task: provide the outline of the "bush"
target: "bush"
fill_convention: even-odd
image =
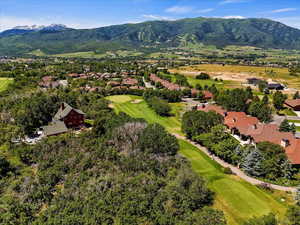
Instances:
[[[210,79],[210,78],[209,74],[206,73],[202,73],[198,75],[197,74],[196,79],[202,80],[206,80]]]
[[[151,98],[145,99],[148,105],[158,114],[162,116],[170,116],[171,108],[168,103],[168,102],[157,97],[153,97]]]
[[[0,178],[2,178],[6,176],[7,176],[7,174],[11,171],[12,171],[11,165],[10,164],[4,157],[0,156]]]

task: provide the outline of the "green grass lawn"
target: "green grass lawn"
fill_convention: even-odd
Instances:
[[[254,216],[259,216],[267,214],[271,212],[282,218],[286,210],[287,206],[279,200],[282,198],[286,198],[286,194],[281,192],[275,192],[272,194],[262,190],[234,176],[224,174],[221,167],[215,162],[188,142],[180,140],[180,153],[190,161],[194,171],[206,179],[210,188],[216,193],[216,199],[214,207],[221,210],[225,213],[229,225],[239,225],[244,221]],[[143,100],[139,97],[126,95],[124,96],[111,96],[106,98],[112,102],[116,112],[124,112],[133,117],[146,119],[150,123],[158,123],[164,126],[169,132],[181,134],[180,127],[180,112],[184,106],[181,103],[172,105],[174,117],[166,118],[160,116],[150,109],[144,101],[138,103],[134,103],[134,100]]]
[[[0,92],[3,91],[5,91],[9,84],[13,83],[13,79],[11,78],[0,78]]]
[[[147,122],[152,123],[158,123],[165,127],[169,132],[173,133],[175,132],[181,134],[181,124],[179,120],[180,116],[178,113],[183,106],[181,103],[177,103],[171,104],[172,108],[172,113],[175,115],[172,117],[162,117],[156,114],[153,110],[149,108],[145,102],[143,101],[139,103],[131,103],[135,100],[142,100],[142,98],[141,97],[125,95],[120,95],[116,96],[111,96],[106,98],[114,103],[114,108],[116,112],[120,112],[121,111],[126,113],[133,117],[138,118],[142,118],[146,119]]]
[[[206,155],[189,143],[185,141],[180,141],[180,146],[181,148],[180,153],[190,161],[194,171],[206,179],[208,182],[208,187],[216,193],[215,208],[222,210],[225,214],[229,225],[237,225],[254,216],[261,216],[272,212],[282,218],[286,210],[286,205],[280,202],[280,196],[275,194],[273,195],[262,190],[234,176],[223,174],[221,166],[212,160]]]
[[[287,116],[297,116],[297,115],[293,110],[289,109],[286,109],[282,110],[278,113],[286,115]]]

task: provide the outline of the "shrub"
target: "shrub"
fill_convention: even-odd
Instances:
[[[170,116],[171,107],[169,106],[168,102],[157,97],[154,97],[146,99],[147,104],[158,114],[162,116]]]
[[[202,80],[206,80],[210,79],[210,78],[209,74],[206,73],[202,73],[198,75],[197,74],[196,79]]]

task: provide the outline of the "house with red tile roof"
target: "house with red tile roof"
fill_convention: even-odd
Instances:
[[[150,80],[154,82],[155,83],[161,83],[163,87],[167,88],[166,89],[179,91],[183,88],[178,85],[170,82],[166,80],[164,80],[160,78],[154,74],[151,74],[150,76]]]
[[[291,163],[295,165],[300,165],[300,139],[295,138],[294,134],[290,132],[281,132],[278,126],[274,124],[266,124],[260,123],[256,117],[249,116],[243,112],[226,112],[222,107],[215,105],[203,105],[197,107],[197,110],[206,111],[204,112],[214,111],[224,116],[224,123],[230,130],[233,135],[238,135],[242,141],[246,141],[246,143],[250,144],[254,144],[262,142],[268,142],[282,146],[285,150],[287,156]]]
[[[226,115],[226,111],[221,107],[216,105],[206,104],[202,104],[197,106],[197,110],[206,112],[213,111],[223,116],[224,118]]]
[[[285,101],[285,107],[286,105],[289,109],[290,108],[295,111],[300,111],[300,99],[289,99]]]
[[[209,91],[205,90],[203,91],[204,97],[205,100],[209,100],[213,98],[213,94]]]
[[[122,83],[123,85],[134,86],[138,84],[138,80],[134,78],[127,78],[123,79]]]

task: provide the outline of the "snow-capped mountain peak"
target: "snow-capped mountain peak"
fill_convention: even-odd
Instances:
[[[18,26],[13,28],[13,29],[18,30],[26,30],[31,31],[48,30],[62,30],[67,28],[67,26],[60,24],[52,24],[48,26],[30,25],[32,26]]]

